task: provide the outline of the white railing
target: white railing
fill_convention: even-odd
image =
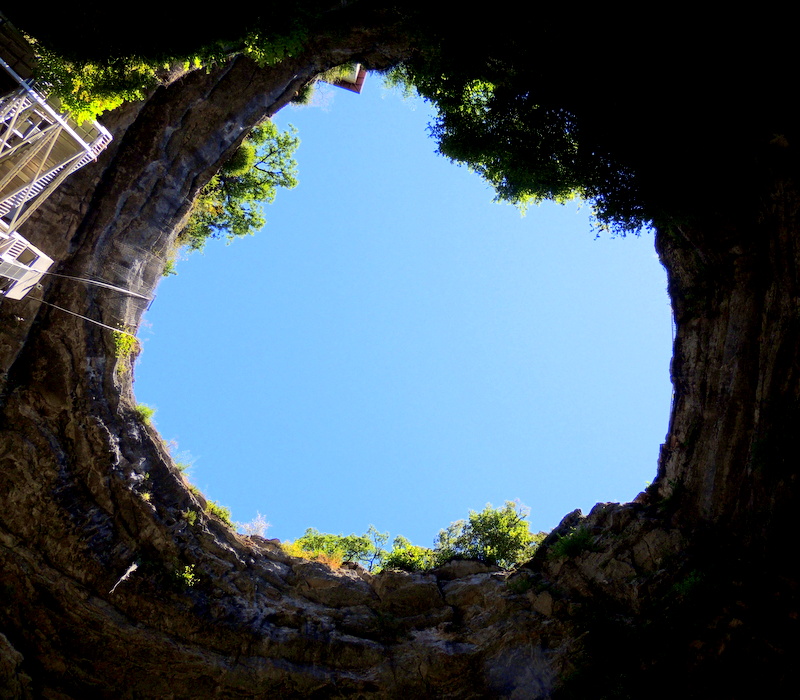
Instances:
[[[97,157],[112,139],[111,134],[95,121],[88,129],[80,127],[66,116],[57,112],[44,96],[25,83],[7,63],[0,58],[0,66],[21,86],[0,100],[0,217],[13,213],[8,225],[11,230],[18,228],[53,190],[70,174]]]

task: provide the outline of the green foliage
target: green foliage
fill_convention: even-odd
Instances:
[[[165,263],[164,268],[162,272],[162,276],[166,277],[178,275],[177,268],[177,263],[175,258],[171,256]]]
[[[398,569],[411,572],[417,572],[429,570],[436,565],[436,554],[434,550],[414,545],[403,536],[398,536],[393,542],[393,550],[386,555],[383,564],[384,569]]]
[[[519,595],[528,592],[534,585],[534,579],[529,575],[519,575],[513,578],[509,578],[506,582],[507,587],[513,594]]]
[[[589,530],[583,527],[575,528],[565,535],[561,536],[549,549],[548,556],[552,558],[568,557],[569,558],[577,556],[585,551],[596,551],[593,536]]]
[[[596,214],[603,224],[608,218],[588,173],[595,167],[595,163],[584,163],[577,138],[577,126],[570,111],[542,106],[530,92],[520,94],[500,83],[501,77],[507,79],[509,74],[502,72],[496,76],[497,82],[469,73],[456,71],[443,77],[439,71],[416,64],[394,68],[387,83],[400,87],[407,95],[415,90],[438,109],[437,119],[430,127],[431,134],[439,143],[439,152],[457,164],[463,164],[486,180],[495,189],[495,200],[514,204],[523,211],[529,206],[547,200],[563,203],[578,197],[597,200]],[[632,219],[628,228],[637,229],[640,223]]]
[[[307,105],[311,104],[315,91],[315,83],[311,81],[301,87],[291,101],[294,105]]]
[[[138,349],[138,340],[130,333],[115,330],[113,334],[115,346],[115,357],[118,359],[124,359],[130,357],[131,354]]]
[[[164,65],[132,56],[111,58],[104,62],[82,61],[70,61],[29,37],[37,59],[37,82],[44,85],[48,93],[59,101],[61,108],[68,112],[78,123],[95,119],[103,112],[116,108],[124,102],[143,99],[147,91],[157,85],[157,73]]]
[[[248,56],[261,66],[269,66],[274,65],[302,51],[304,44],[308,37],[307,30],[297,28],[284,35],[269,35],[262,32],[251,32],[245,39],[242,53]]]
[[[320,82],[327,82],[332,84],[336,84],[340,80],[351,76],[355,71],[356,63],[349,63],[331,68],[319,74],[300,88],[295,96],[292,100],[293,104],[307,105],[311,103],[314,95],[316,86]]]
[[[207,500],[205,508],[206,512],[216,517],[228,526],[231,527],[235,527],[231,519],[231,514],[230,509],[225,507],[214,501]]]
[[[297,541],[284,541],[279,544],[284,553],[296,557],[313,560],[327,565],[333,568],[339,568],[343,562],[342,554],[338,550],[331,554],[321,550],[316,550],[310,551],[303,548]]]
[[[475,559],[493,565],[509,568],[515,564],[531,558],[536,548],[544,537],[542,533],[535,535],[531,533],[527,522],[528,510],[511,501],[507,501],[503,507],[495,509],[489,503],[482,512],[470,511],[468,520],[456,521],[440,532],[435,544],[436,558],[438,564],[457,558]]]
[[[284,548],[290,553],[296,555],[300,554],[308,557],[317,559],[322,556],[335,561],[355,562],[362,565],[370,571],[379,568],[385,555],[384,545],[388,539],[388,533],[381,533],[371,524],[367,532],[360,536],[353,534],[346,536],[320,532],[314,528],[308,528],[302,537],[298,538],[294,543],[288,543]]]
[[[360,23],[371,30],[381,26],[386,47],[408,46],[407,59],[390,79],[415,89],[434,104],[439,114],[432,128],[444,156],[473,169],[495,187],[498,199],[524,206],[547,198],[561,201],[578,194],[594,204],[598,225],[631,232],[647,224],[690,223],[708,216],[732,215],[757,182],[754,166],[769,162],[797,119],[783,86],[792,82],[791,40],[772,42],[780,57],[728,43],[739,31],[714,32],[666,15],[647,31],[649,46],[670,46],[681,38],[689,50],[667,57],[662,50],[633,54],[635,43],[627,17],[600,4],[565,18],[562,7],[529,4],[514,10],[514,23],[502,12],[483,12],[461,17],[458,31],[454,31],[452,8],[446,4],[396,3],[356,11],[354,3],[302,2],[265,4],[250,12],[220,13],[199,31],[174,32],[178,10],[161,9],[159,23],[131,12],[123,28],[97,16],[64,32],[51,15],[18,3],[12,12],[27,14],[47,42],[75,59],[69,67],[43,53],[42,68],[65,101],[78,100],[75,112],[95,113],[121,99],[135,99],[157,82],[162,68],[180,60],[187,69],[207,68],[242,53],[266,67],[299,55],[316,37],[334,37]],[[720,71],[705,59],[723,55],[732,58]],[[750,73],[761,76],[759,81],[741,79]],[[730,95],[736,95],[736,109],[730,109]],[[743,23],[743,36],[752,29]]]
[[[197,519],[197,512],[191,509],[186,510],[188,511],[182,511],[182,516],[190,526],[195,526]]]
[[[420,96],[414,85],[407,66],[401,64],[388,69],[383,75],[384,84],[386,88],[398,92],[404,100],[409,100]]]
[[[195,573],[195,566],[193,565],[187,565],[177,570],[176,575],[177,580],[186,587],[192,587],[199,582],[199,578]]]
[[[243,40],[228,42],[214,41],[186,52],[178,43],[147,58],[140,53],[119,53],[114,49],[93,58],[69,58],[32,37],[27,37],[35,52],[37,85],[44,86],[50,97],[60,102],[60,107],[79,123],[95,119],[103,113],[119,106],[124,102],[144,99],[146,93],[159,85],[162,76],[174,66],[188,71],[225,62],[238,53],[245,54],[262,66],[274,65],[301,51],[309,33],[302,27],[284,28],[283,32],[251,30]]]
[[[790,162],[781,156],[785,136],[797,121],[796,109],[785,101],[780,87],[789,77],[790,58],[766,58],[757,51],[735,50],[727,44],[733,33],[717,34],[669,19],[647,30],[650,46],[667,46],[681,38],[704,48],[666,57],[655,52],[634,53],[629,22],[601,4],[566,19],[561,8],[530,4],[515,10],[513,23],[502,13],[480,13],[461,19],[458,31],[453,31],[451,8],[426,6],[424,19],[405,35],[413,37],[415,50],[389,80],[416,91],[438,111],[430,129],[444,156],[479,173],[495,190],[497,199],[524,207],[543,199],[561,201],[577,194],[593,205],[597,226],[621,233],[636,232],[651,223],[690,225],[720,219],[738,221],[743,202],[753,202],[760,177],[772,178],[769,162]],[[714,66],[706,59],[715,55],[737,56],[717,73],[712,87],[707,79]],[[742,79],[751,73],[761,75],[773,88]],[[792,44],[788,38],[772,44],[781,55]],[[730,110],[723,96],[737,95],[738,110]],[[744,21],[736,30],[746,34],[753,29]]]
[[[198,195],[186,226],[180,235],[179,242],[193,250],[202,250],[208,238],[226,237],[230,241],[237,237],[252,234],[264,225],[263,204],[274,201],[278,186],[290,189],[296,186],[297,165],[293,155],[299,144],[294,127],[280,133],[272,122],[268,121],[252,130],[239,149]]]
[[[703,583],[705,578],[703,573],[695,569],[691,571],[680,581],[674,584],[672,588],[672,592],[677,595],[685,598],[697,592],[697,591]]]
[[[592,37],[592,21],[569,22],[570,32],[562,30],[563,18],[548,16],[538,8],[520,11],[518,27],[491,17],[480,19],[460,33],[448,31],[446,12],[431,14],[419,31],[418,50],[411,59],[389,72],[388,83],[418,94],[435,106],[438,115],[430,127],[441,154],[479,174],[494,188],[497,201],[511,203],[522,209],[546,199],[562,203],[579,196],[593,204],[597,225],[620,232],[637,231],[658,215],[657,206],[647,208],[625,154],[616,153],[604,133],[606,127],[624,140],[629,137],[612,118],[603,89],[588,89],[574,81],[584,67],[576,57],[581,52],[564,52],[560,44],[567,39],[574,48],[580,45],[581,36]],[[641,85],[619,87],[635,92]]]
[[[206,502],[204,510],[208,514],[214,516],[230,527],[234,527],[231,517],[230,509],[219,504],[218,502],[205,498],[200,490],[196,485],[187,483],[188,490],[198,499],[202,497]],[[196,512],[192,510],[184,512],[184,516],[190,524],[194,524],[196,517]],[[179,468],[183,465],[177,464]]]
[[[117,366],[117,373],[123,374],[130,371],[132,364],[131,359],[133,355],[139,351],[139,343],[138,339],[128,332],[118,331],[114,331],[113,335],[115,351],[115,358],[120,361]]]
[[[406,537],[395,537],[391,552],[384,550],[389,533],[380,533],[372,524],[366,533],[360,536],[353,534],[347,536],[320,532],[314,528],[307,529],[304,535],[293,542],[282,543],[282,547],[288,554],[319,560],[337,567],[343,562],[358,562],[373,573],[387,568],[415,572],[426,571],[456,558],[473,559],[508,568],[531,557],[546,533],[532,534],[527,521],[528,510],[509,500],[502,508],[494,509],[489,503],[481,513],[470,512],[469,519],[455,522],[440,532],[433,549],[413,545]]]
[[[149,425],[152,423],[152,419],[156,411],[156,409],[145,404],[137,404],[134,410],[139,418],[144,424]]]

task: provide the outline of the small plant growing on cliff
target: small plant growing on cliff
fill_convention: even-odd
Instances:
[[[207,499],[196,485],[186,482],[187,489],[198,499],[202,497],[206,501],[204,510],[208,514],[214,516],[230,527],[234,526],[231,517],[231,510],[214,501]],[[191,509],[182,513],[191,526],[196,522],[197,511]]]
[[[138,341],[132,334],[122,331],[114,331],[113,335],[115,346],[115,357],[119,359],[129,358],[134,351],[138,349]]]
[[[513,593],[517,595],[525,593],[533,587],[534,581],[530,575],[518,575],[513,578],[509,578],[506,582],[507,588]]]
[[[560,537],[550,548],[548,554],[549,558],[572,557],[577,556],[585,551],[596,551],[596,547],[593,536],[589,530],[583,527],[574,528],[568,533]]]
[[[139,418],[144,424],[149,425],[152,423],[152,419],[155,414],[156,409],[145,404],[137,404],[134,410]]]
[[[195,573],[195,567],[193,564],[184,566],[183,568],[178,570],[177,577],[180,582],[187,587],[192,587],[199,582],[199,578]]]
[[[680,581],[674,584],[672,588],[673,593],[682,597],[687,597],[696,592],[703,582],[705,577],[699,570],[692,570]]]
[[[123,374],[129,371],[132,367],[131,357],[139,351],[139,340],[132,334],[121,330],[113,332],[115,358],[119,361],[117,365],[117,373]]]
[[[214,501],[208,500],[206,504],[206,512],[214,516],[230,527],[235,527],[231,519],[231,514],[230,509],[227,508]]]
[[[177,261],[173,258],[169,258],[165,263],[164,268],[162,272],[162,277],[170,277],[168,276],[178,275],[177,268]]]
[[[309,550],[304,547],[299,538],[298,540],[281,542],[280,547],[285,553],[291,556],[317,561],[333,568],[339,568],[343,562],[342,553],[337,551],[330,553],[319,549],[315,550]]]

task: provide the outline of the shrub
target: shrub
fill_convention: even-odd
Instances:
[[[353,534],[347,536],[320,532],[314,528],[308,528],[302,537],[298,538],[295,542],[282,544],[283,550],[293,555],[323,561],[327,558],[337,562],[339,566],[343,562],[353,562],[361,564],[370,571],[374,571],[380,568],[386,553],[383,546],[388,539],[388,533],[381,533],[371,524],[367,532],[360,536]]]
[[[300,542],[300,538],[294,542],[290,541],[281,542],[280,547],[288,555],[316,561],[327,565],[333,568],[339,568],[343,562],[343,557],[341,553],[335,551],[332,553],[321,550],[310,550],[305,548]]]
[[[113,335],[115,347],[115,357],[118,359],[125,359],[130,357],[138,348],[139,343],[136,337],[128,332],[120,331],[114,331]]]
[[[206,512],[216,517],[230,527],[234,527],[231,517],[230,509],[227,508],[214,501],[207,500],[206,505]]]
[[[152,419],[156,411],[156,409],[145,404],[137,404],[134,410],[139,418],[144,424],[149,425],[152,423]]]
[[[48,49],[32,37],[28,37],[37,58],[37,83],[45,85],[52,98],[59,99],[61,109],[65,110],[79,123],[97,118],[103,112],[116,108],[124,102],[143,99],[147,91],[157,85],[157,72],[164,65],[134,57],[116,57],[103,62],[81,61],[71,61]]]
[[[440,532],[434,550],[414,545],[403,536],[396,537],[390,553],[384,549],[389,533],[380,533],[372,524],[366,533],[360,536],[353,534],[347,536],[320,532],[314,528],[307,529],[303,536],[294,541],[281,542],[282,549],[288,554],[324,562],[336,567],[343,562],[358,562],[372,572],[388,569],[397,569],[413,572],[427,571],[455,558],[474,559],[508,568],[531,557],[546,535],[531,533],[527,520],[528,510],[514,502],[508,501],[502,508],[494,509],[489,503],[481,513],[471,512],[468,519],[455,522]]]
[[[689,572],[683,579],[672,586],[672,592],[676,595],[683,597],[687,597],[696,592],[703,582],[705,577],[702,573],[695,569]]]
[[[177,263],[175,257],[166,260],[162,274],[163,277],[167,277],[175,275],[178,275],[177,268]]]
[[[129,371],[132,367],[132,356],[138,352],[140,346],[137,338],[132,334],[121,330],[113,332],[114,346],[114,356],[119,361],[117,365],[117,373],[123,374]]]
[[[596,551],[593,535],[584,527],[573,528],[567,535],[562,535],[549,549],[548,556],[552,558],[569,557],[575,557],[585,551]]]
[[[392,551],[384,558],[383,569],[398,569],[411,572],[417,572],[429,570],[435,566],[436,556],[434,550],[414,545],[400,535],[394,541]]]
[[[515,578],[509,578],[506,582],[506,586],[513,594],[520,595],[525,593],[533,587],[534,583],[533,579],[529,576],[518,576]]]
[[[186,587],[192,587],[199,582],[199,578],[195,573],[195,566],[193,565],[187,565],[177,570],[176,575],[177,580]]]
[[[455,521],[447,529],[441,530],[435,544],[435,555],[437,566],[455,558],[475,559],[491,565],[498,565],[504,568],[509,568],[515,564],[530,558],[538,545],[544,538],[544,532],[534,536],[530,531],[527,519],[529,510],[512,501],[507,501],[503,507],[495,509],[489,504],[479,513],[471,510],[468,520]]]

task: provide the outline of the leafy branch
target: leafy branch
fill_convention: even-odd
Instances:
[[[272,122],[268,121],[255,128],[229,160],[202,190],[196,199],[187,224],[179,236],[178,243],[192,250],[203,250],[207,239],[225,237],[230,241],[237,237],[251,235],[264,226],[263,204],[274,201],[278,187],[290,189],[297,185],[297,164],[293,156],[299,144],[296,128],[292,127],[281,133]]]

